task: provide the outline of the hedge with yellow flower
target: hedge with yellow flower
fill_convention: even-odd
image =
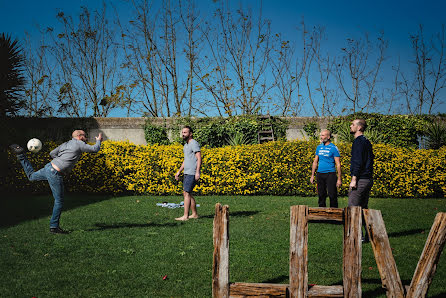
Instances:
[[[254,145],[231,146],[216,148],[202,148],[203,161],[200,182],[195,189],[196,193],[202,195],[256,195],[260,194],[312,196],[316,195],[316,186],[309,183],[312,163],[317,142],[294,141],[290,142],[283,141]],[[102,145],[101,151],[96,154],[85,154],[70,174],[65,177],[65,188],[71,192],[106,193],[124,193],[169,195],[182,193],[182,182],[174,180],[174,175],[183,161],[182,145],[150,145],[142,146],[124,142],[105,141]],[[446,192],[446,146],[436,150],[421,150],[395,147],[376,143],[373,147],[375,156],[374,175],[374,185],[370,195],[377,197],[444,197]],[[29,182],[14,156],[10,155],[11,164],[15,163],[9,170],[9,174],[2,178],[2,186],[6,191],[49,192],[46,182]],[[341,195],[347,195],[350,178],[349,172],[351,144],[337,144],[341,154],[342,178]],[[37,154],[27,153],[36,169],[44,166],[50,159],[48,152],[58,145],[47,142],[46,149]]]

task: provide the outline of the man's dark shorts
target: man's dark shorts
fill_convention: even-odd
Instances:
[[[184,176],[183,183],[183,190],[189,193],[191,193],[193,190],[195,186],[197,181],[195,179],[195,175],[189,175],[185,174]]]

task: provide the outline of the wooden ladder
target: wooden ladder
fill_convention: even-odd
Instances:
[[[258,132],[258,140],[259,144],[270,141],[275,141],[273,128],[272,123],[272,117],[269,115],[261,115],[257,117],[260,121],[260,129]]]

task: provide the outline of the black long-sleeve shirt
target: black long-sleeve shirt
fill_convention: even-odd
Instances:
[[[372,146],[369,140],[362,135],[355,138],[355,139],[352,145],[351,156],[351,164],[350,168],[351,176],[355,176],[359,179],[369,179],[373,178],[373,167],[374,155],[372,150]]]

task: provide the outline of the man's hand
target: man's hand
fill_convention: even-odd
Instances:
[[[179,178],[180,172],[177,172],[175,175],[175,180],[177,180],[178,182]]]
[[[336,185],[337,188],[340,188],[342,184],[342,183],[341,179],[338,179]]]
[[[198,181],[200,177],[200,173],[196,173],[195,176],[195,181]]]
[[[310,179],[310,183],[313,184],[314,182],[314,175],[312,175]]]
[[[349,190],[356,189],[357,187],[357,180],[355,176],[354,177],[353,175],[352,180],[349,186]]]
[[[102,138],[102,133],[98,133],[100,134],[96,137],[95,136],[96,140],[97,141],[99,141],[97,140],[102,141],[103,137]]]

